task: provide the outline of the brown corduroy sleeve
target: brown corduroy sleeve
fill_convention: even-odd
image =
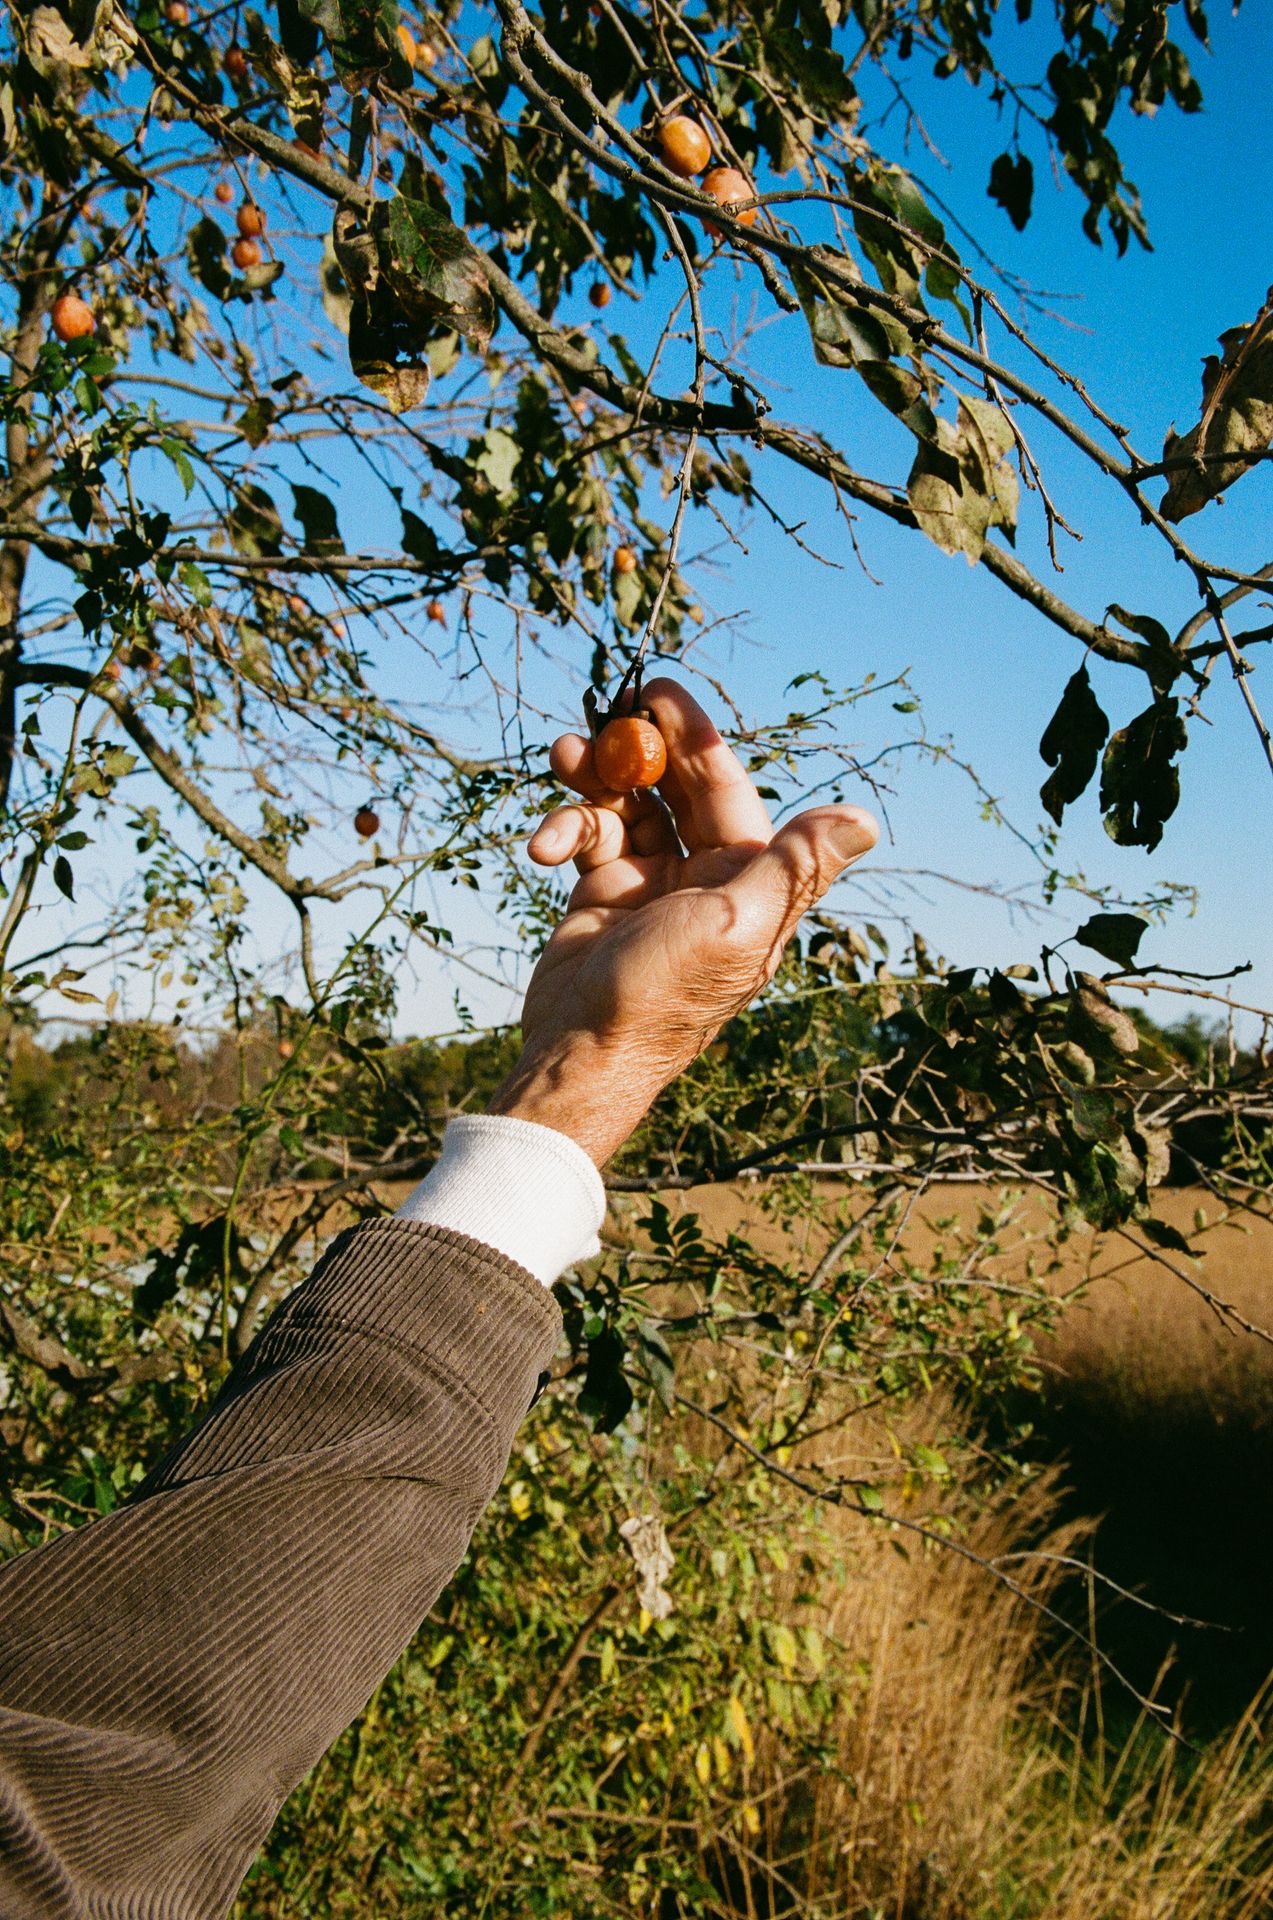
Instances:
[[[255,1340],[201,1425],[160,1464],[125,1508],[0,1567],[0,1915],[5,1920],[197,1920],[224,1915],[283,1800],[367,1701],[460,1563],[477,1519],[500,1483],[511,1445],[562,1329],[554,1298],[527,1272],[481,1244],[446,1230],[391,1218],[343,1234]]]

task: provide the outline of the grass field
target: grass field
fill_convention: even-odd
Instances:
[[[1216,1623],[1219,1632],[1180,1628],[1124,1606],[1105,1609],[1100,1629],[1143,1686],[1169,1657],[1199,1725],[1208,1730],[1232,1723],[1273,1668],[1273,1342],[1214,1309],[1193,1287],[1203,1288],[1253,1327],[1273,1329],[1273,1220],[1267,1213],[1232,1217],[1202,1188],[1159,1189],[1155,1213],[1191,1239],[1201,1257],[1165,1256],[1177,1273],[1117,1235],[1080,1230],[1053,1247],[1046,1203],[1034,1194],[1014,1195],[1012,1219],[981,1266],[987,1278],[1012,1281],[1033,1267],[1066,1302],[1054,1332],[1038,1341],[1047,1382],[1039,1423],[1062,1476],[1059,1519],[1096,1518],[1095,1557],[1110,1577],[1173,1611]],[[970,1184],[933,1187],[921,1200],[905,1225],[906,1254],[920,1270],[972,1233],[980,1215],[1003,1204],[1003,1192]],[[713,1233],[742,1225],[763,1244],[779,1232],[764,1213],[756,1186],[665,1193],[671,1211],[695,1210]],[[811,1232],[805,1252],[812,1267],[822,1244]]]

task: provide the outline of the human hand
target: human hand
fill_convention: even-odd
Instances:
[[[669,760],[659,793],[612,794],[596,779],[591,741],[570,733],[556,740],[549,756],[556,776],[583,799],[549,813],[529,841],[530,857],[549,868],[574,860],[581,877],[531,979],[523,1008],[523,1054],[489,1109],[534,1120],[570,1135],[602,1166],[632,1132],[657,1095],[771,979],[799,919],[879,836],[874,818],[854,806],[823,806],[801,813],[775,832],[763,802],[741,764],[697,702],[679,685],[662,677],[649,683],[642,694],[665,739]]]

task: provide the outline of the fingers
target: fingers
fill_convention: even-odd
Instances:
[[[585,798],[629,825],[632,830],[631,846],[639,853],[652,853],[659,850],[679,851],[674,823],[663,800],[653,791],[616,794],[601,782],[595,772],[592,741],[576,733],[558,737],[550,749],[550,764],[558,779]],[[572,855],[564,852],[547,864],[558,864]]]
[[[742,919],[758,936],[771,938],[771,958],[776,959],[803,913],[819,900],[845,868],[871,849],[878,839],[879,829],[873,817],[862,809],[846,806],[829,806],[810,810],[788,822],[725,889],[736,899]]]
[[[529,854],[537,864],[552,867],[574,860],[582,873],[631,854],[663,856],[676,848],[672,827],[662,810],[646,809],[625,820],[621,809],[602,805],[569,805],[553,810],[538,827],[528,843]]]
[[[572,915],[584,908],[604,907],[632,909],[663,896],[671,890],[669,869],[679,863],[680,856],[661,853],[650,856],[634,856],[620,857],[589,870],[583,870],[568,902],[568,913]]]
[[[690,851],[743,844],[766,845],[773,831],[768,812],[744,767],[720,735],[707,714],[684,688],[669,679],[659,678],[647,683],[643,697],[653,714],[668,749],[668,769],[659,786],[670,807],[684,843]]]

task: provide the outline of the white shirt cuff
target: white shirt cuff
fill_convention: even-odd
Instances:
[[[565,1268],[600,1251],[598,1234],[606,1209],[605,1187],[593,1162],[574,1141],[554,1129],[507,1115],[464,1115],[447,1123],[439,1160],[399,1209],[399,1217],[456,1231],[489,1246],[534,1274],[547,1287]]]

